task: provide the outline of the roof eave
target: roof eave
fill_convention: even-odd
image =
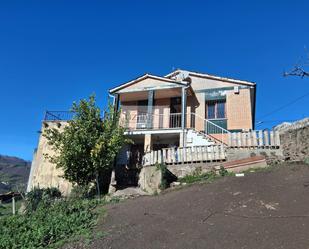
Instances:
[[[207,74],[203,73],[199,73],[185,70],[178,69],[164,76],[168,78],[174,75],[181,73],[181,71],[185,71],[188,72],[188,75],[204,78],[206,78],[216,80],[224,81],[226,82],[239,84],[246,85],[255,86],[256,84],[257,83],[253,82],[242,80],[235,79],[223,77]]]
[[[144,75],[128,82],[120,85],[116,87],[109,90],[109,94],[113,94],[122,89],[133,84],[138,82],[147,78],[150,78],[164,81],[181,85],[186,86],[189,84],[188,82],[184,81],[175,81],[168,78],[157,76],[149,74],[144,74]]]

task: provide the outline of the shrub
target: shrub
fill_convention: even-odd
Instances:
[[[95,222],[96,213],[93,211],[96,203],[93,201],[71,200],[63,200],[51,203],[49,206],[38,205],[36,211],[23,215],[18,215],[6,217],[0,220],[0,248],[40,248],[53,247],[62,241],[73,235],[81,234],[87,231]]]
[[[46,206],[50,205],[56,199],[61,198],[61,194],[60,190],[54,187],[48,188],[40,188],[36,187],[31,190],[31,191],[27,193],[26,198],[26,212],[32,212],[36,210],[39,206],[39,205]]]
[[[179,180],[180,182],[187,183],[191,183],[203,181],[210,181],[215,179],[216,178],[217,178],[216,172],[213,170],[210,171],[205,173],[202,173],[201,169],[197,169],[191,174],[187,175],[180,179]]]
[[[177,180],[177,177],[170,172],[165,164],[156,164],[157,170],[160,170],[161,172],[161,183],[159,187],[162,191],[163,190],[169,187],[171,182],[173,182]]]
[[[79,199],[88,198],[86,199],[94,197],[96,194],[96,190],[94,185],[90,186],[92,185],[80,186],[82,185],[75,185],[72,190],[70,194],[70,197],[73,198],[81,198]]]
[[[225,166],[220,166],[219,173],[220,176],[226,176],[230,173],[223,167]]]

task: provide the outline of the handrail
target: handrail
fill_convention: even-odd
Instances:
[[[219,126],[208,119],[206,119],[194,113],[191,113],[191,115],[193,115],[203,120],[204,121],[205,121],[218,128],[222,130],[227,133],[229,133],[231,132],[227,130],[220,126]]]
[[[200,116],[194,113],[191,113],[191,115],[198,118],[202,120],[204,129],[202,130],[204,131],[197,130],[195,127],[195,131],[203,134],[212,140],[213,140],[222,144],[227,144],[227,136],[225,136],[230,134],[230,132],[229,131],[222,127],[216,124],[211,121]]]

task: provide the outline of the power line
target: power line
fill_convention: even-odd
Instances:
[[[279,111],[280,111],[285,108],[291,105],[292,104],[293,104],[306,97],[309,96],[309,92],[297,98],[282,106],[266,114],[259,118],[260,119],[264,118],[265,117],[269,116]]]

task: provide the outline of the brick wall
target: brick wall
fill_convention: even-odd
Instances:
[[[238,129],[248,129],[246,130],[252,129],[252,110],[251,105],[250,90],[248,89],[240,89],[239,93],[235,95],[234,91],[231,91],[227,92],[226,99],[226,110],[228,122],[227,123],[227,127],[229,130]]]

